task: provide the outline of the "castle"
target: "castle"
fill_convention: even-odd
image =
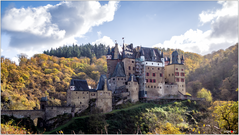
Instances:
[[[149,48],[137,46],[136,48],[133,48],[133,44],[128,45],[124,44],[122,50],[121,54],[119,51],[118,44],[116,43],[114,48],[108,50],[107,57],[107,75],[101,75],[98,85],[96,89],[89,89],[86,80],[71,79],[70,87],[67,91],[67,106],[74,106],[76,110],[75,112],[86,109],[89,105],[90,99],[96,99],[96,106],[104,112],[108,112],[112,110],[112,97],[119,95],[122,95],[128,99],[132,102],[136,102],[142,99],[149,99],[162,98],[166,96],[184,96],[186,92],[185,83],[185,76],[184,69],[185,69],[183,56],[180,56],[177,51],[174,51],[170,57],[164,57],[162,52],[155,48]]]
[[[107,66],[108,68],[107,77],[109,84],[109,86],[113,93],[122,93],[127,92],[129,93],[129,97],[132,102],[136,102],[141,98],[158,98],[163,97],[169,95],[185,95],[186,91],[185,85],[184,60],[183,56],[180,56],[177,51],[173,52],[170,58],[164,57],[162,52],[155,48],[149,48],[137,46],[136,48],[133,48],[133,44],[127,45],[123,43],[123,49],[121,53],[120,53],[118,48],[118,44],[116,43],[114,48],[108,50],[107,57]]]

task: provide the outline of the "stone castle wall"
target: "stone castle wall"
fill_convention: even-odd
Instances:
[[[56,115],[61,115],[65,113],[69,113],[67,114],[71,113],[72,109],[72,107],[70,106],[46,106],[45,110],[45,114],[46,120],[47,120],[51,118],[58,116]]]

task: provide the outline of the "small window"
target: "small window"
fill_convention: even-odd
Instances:
[[[123,80],[123,78],[120,79]]]
[[[79,97],[78,98],[79,100]]]
[[[84,95],[84,92],[83,93]]]
[[[153,66],[153,63],[152,64]]]
[[[153,80],[154,84],[156,81],[154,78]]]
[[[160,73],[160,77],[162,77],[162,73]]]
[[[129,65],[129,70],[131,70],[131,67]]]
[[[148,68],[149,70],[149,67]]]
[[[88,92],[87,93],[88,95]]]
[[[160,68],[157,69],[160,70]]]
[[[170,74],[169,75],[170,77]]]
[[[153,86],[150,87],[153,88]]]
[[[155,73],[152,73],[152,76],[155,76]]]
[[[133,67],[133,70],[135,70],[135,67]]]
[[[154,70],[154,68],[151,69]]]
[[[77,92],[76,93],[77,95]]]
[[[147,63],[146,62],[146,64],[147,64]]]
[[[174,75],[172,72],[172,77]]]
[[[118,79],[119,81],[119,78]]]
[[[85,97],[82,98],[85,99]]]
[[[178,70],[178,68],[175,69]]]
[[[149,89],[149,86],[148,87]]]
[[[150,79],[150,82],[152,82],[152,79]]]
[[[115,78],[112,79],[115,80]]]
[[[149,73],[146,73],[146,76],[149,76]]]
[[[148,79],[146,79],[146,82],[148,82]]]
[[[81,102],[80,103],[81,105]]]
[[[153,87],[156,88],[156,86]]]
[[[160,88],[161,90],[161,87]]]
[[[183,71],[183,69],[180,70]]]
[[[130,77],[131,73],[129,73],[129,75]]]
[[[185,79],[181,78],[181,82],[184,82],[184,80]]]
[[[134,61],[131,62],[134,63]]]

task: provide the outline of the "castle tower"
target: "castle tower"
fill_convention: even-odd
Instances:
[[[109,85],[107,79],[105,75],[101,75],[97,88],[97,94],[96,107],[98,107],[101,111],[105,113],[105,112],[109,112],[112,111],[112,92],[113,91],[109,90]]]
[[[129,92],[130,94],[130,98],[131,102],[137,102],[139,99],[139,85],[137,81],[135,76],[132,74],[129,79],[127,83],[126,88]]]
[[[184,64],[183,56],[181,59],[179,56],[177,51],[174,51],[171,56],[172,59],[170,59],[170,64],[166,66],[165,67],[165,77],[168,84],[177,84],[178,86],[178,91],[185,95],[186,94],[185,77],[185,71],[184,73],[185,67],[183,63],[182,65],[182,61]]]
[[[119,44],[115,43],[114,53],[114,57],[112,58],[116,59],[119,59],[119,52],[118,45]]]

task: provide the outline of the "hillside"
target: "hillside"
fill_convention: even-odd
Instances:
[[[105,74],[107,70],[106,57],[102,55],[102,58],[97,59],[94,56],[90,65],[90,58],[81,58],[79,59],[75,57],[71,58],[65,58],[63,57],[59,58],[54,56],[50,56],[45,54],[37,54],[28,60],[26,56],[22,54],[18,56],[20,61],[19,66],[13,62],[6,58],[1,58],[1,109],[20,110],[31,110],[40,108],[39,101],[42,96],[48,96],[48,104],[56,106],[66,105],[66,91],[69,85],[71,78],[86,79],[88,83],[92,88],[96,88],[99,78],[101,74]]]
[[[238,93],[236,90],[238,87],[238,44],[232,46],[225,50],[219,50],[210,54],[203,56],[200,55],[195,53],[185,52],[179,49],[178,51],[179,53],[184,55],[185,63],[186,85],[186,91],[192,95],[192,96],[196,96],[197,92],[204,87],[205,88],[209,90],[212,94],[214,100],[231,100],[238,101]],[[164,50],[164,56],[165,56],[169,57],[170,55],[173,51],[173,49],[169,49],[159,48]]]

